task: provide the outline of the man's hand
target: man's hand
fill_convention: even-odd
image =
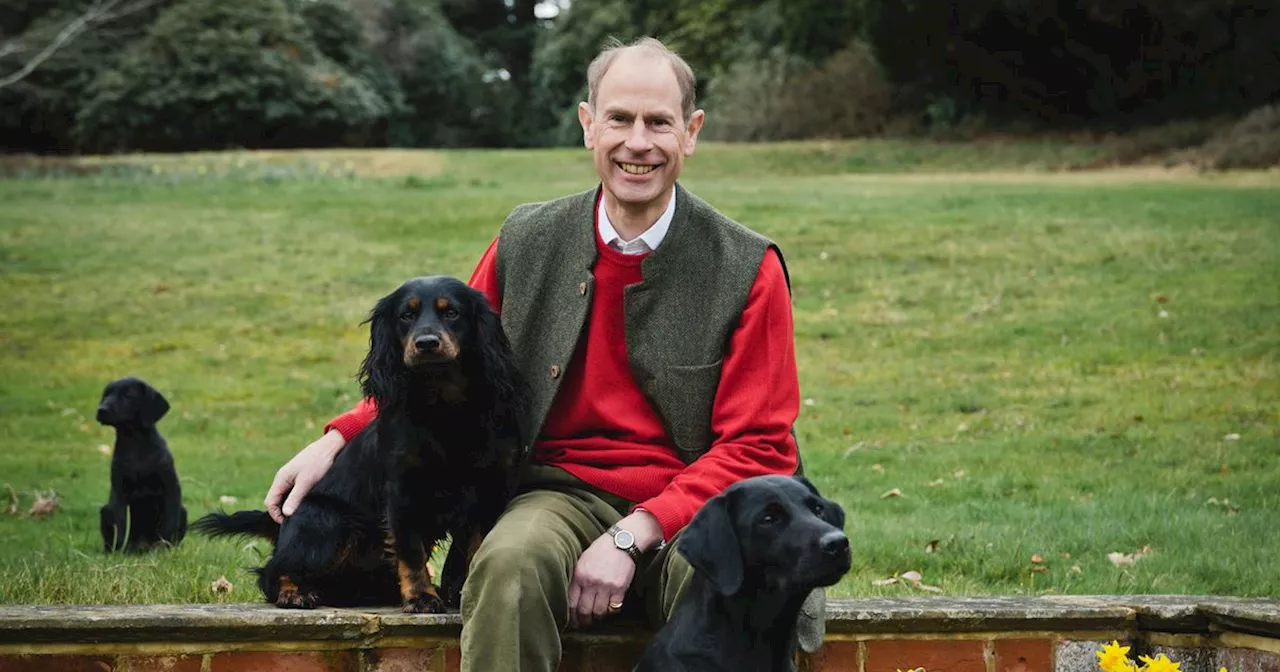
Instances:
[[[595,540],[583,553],[576,564],[569,592],[569,626],[573,628],[586,626],[619,611],[636,571],[635,563],[626,552],[616,547],[613,538],[606,533]],[[619,521],[618,526],[632,533],[638,548],[643,552],[653,548],[662,540],[662,531],[655,517],[646,511],[637,511]]]
[[[331,430],[323,436],[307,446],[277,472],[265,498],[264,503],[270,516],[278,523],[283,523],[285,517],[292,515],[307,493],[324,475],[332,465],[336,456],[347,443],[340,432],[336,430]]]

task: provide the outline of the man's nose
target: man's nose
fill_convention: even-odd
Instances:
[[[652,147],[652,138],[651,140],[649,129],[643,119],[637,119],[632,125],[627,136],[626,145],[627,149],[636,152],[642,152],[646,151]]]

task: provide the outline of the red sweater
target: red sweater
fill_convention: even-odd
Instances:
[[[799,393],[790,297],[781,263],[772,248],[765,254],[738,326],[730,339],[712,413],[712,449],[689,466],[676,456],[659,417],[636,385],[628,364],[624,333],[623,288],[642,280],[641,263],[645,255],[626,255],[605,245],[597,235],[599,255],[593,271],[595,287],[585,338],[580,340],[532,453],[534,462],[561,467],[591,485],[635,503],[656,517],[667,540],[685,526],[702,504],[734,482],[759,474],[791,474],[796,466],[796,445],[790,431],[799,411]],[[497,311],[502,307],[496,273],[496,239],[481,259],[469,283],[486,295]],[[376,416],[376,406],[366,398],[352,410],[332,420],[324,430],[337,429],[349,440]]]

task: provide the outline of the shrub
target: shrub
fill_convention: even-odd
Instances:
[[[1280,167],[1280,103],[1257,108],[1245,116],[1240,121],[1208,141],[1195,152],[1192,162],[1202,169],[1217,170]]]

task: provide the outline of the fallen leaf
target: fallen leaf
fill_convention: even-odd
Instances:
[[[914,584],[916,588],[930,592],[943,592],[943,589],[937,586],[928,585],[918,582]]]
[[[953,478],[960,479],[964,478],[966,474],[966,470],[959,470],[953,473]]]
[[[1154,297],[1157,302],[1162,304],[1167,303],[1168,299],[1167,295],[1162,294],[1158,294]]]
[[[211,591],[216,594],[229,593],[234,589],[234,585],[224,575],[210,584]]]
[[[931,487],[939,486],[945,483],[944,479],[939,478],[927,484]]]
[[[969,425],[966,423],[962,423],[956,427],[956,432],[961,433],[965,432],[969,429]]]
[[[169,285],[162,283],[151,286],[151,292],[154,294],[159,294],[164,293],[170,291],[171,287]]]
[[[1032,572],[1041,573],[1048,572],[1049,568],[1044,565],[1034,565],[1030,568]]]
[[[871,470],[872,470],[878,473],[884,473],[884,467],[878,463],[871,466]]]
[[[940,542],[940,539],[933,539],[926,544],[924,549],[925,553],[937,553]]]
[[[812,398],[806,398],[804,401],[804,405],[808,407],[811,407],[816,405],[816,401]]]
[[[1081,567],[1078,565],[1073,565],[1067,572],[1074,574],[1078,574],[1078,575],[1083,573]]]
[[[920,573],[914,570],[909,570],[911,571],[904,572],[900,575],[902,579],[913,581],[921,581],[923,577]]]
[[[1071,558],[1071,553],[1069,552],[1063,552],[1060,554],[1062,558],[1067,559]]]
[[[1119,552],[1112,552],[1107,555],[1107,557],[1115,566],[1120,567],[1132,565],[1136,562],[1135,556],[1130,554],[1126,554]]]
[[[900,489],[896,488],[887,491],[880,496],[881,500],[882,499],[897,497],[902,497],[904,496]]]
[[[1240,434],[1236,433],[1231,433],[1224,436],[1223,440],[1228,441],[1237,441],[1241,438]]]
[[[227,495],[223,495],[219,497],[219,502],[224,505],[233,505],[238,501],[236,497]]]
[[[890,577],[886,579],[874,580],[873,579],[872,584],[876,586],[880,586],[891,585],[899,582],[899,579],[896,577]]]
[[[7,482],[5,486],[8,489],[10,497],[10,502],[4,511],[4,514],[9,515],[18,515],[19,511],[19,502],[17,494]]]
[[[1221,466],[1220,471],[1220,475],[1226,476],[1230,474],[1230,470],[1228,465],[1224,463]]]
[[[1163,319],[1169,317],[1169,315],[1168,311],[1164,310],[1160,310],[1158,314],[1159,317]]]
[[[1145,557],[1151,555],[1153,551],[1152,547],[1149,545],[1145,545],[1134,554],[1138,557]]]
[[[27,513],[28,516],[43,519],[53,514],[59,508],[59,502],[56,493],[52,492],[46,495],[42,493],[38,494],[36,499],[31,508]]]
[[[856,452],[865,448],[867,445],[865,441],[859,441],[845,450],[843,457],[847,459],[851,455]]]
[[[100,453],[105,456],[111,457],[113,451],[112,447],[106,444],[99,444],[96,449]]]
[[[1044,562],[1043,557],[1038,554],[1033,554],[1031,557],[1031,562],[1034,564],[1043,564]]]

